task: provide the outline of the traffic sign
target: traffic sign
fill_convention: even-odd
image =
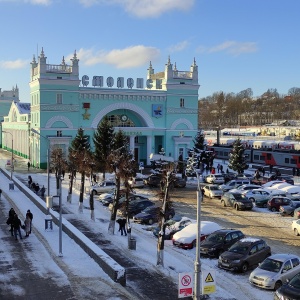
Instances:
[[[202,270],[202,294],[210,294],[216,292],[216,284],[215,271],[213,270]]]
[[[178,294],[178,298],[182,298],[192,296],[193,294],[193,277],[192,273],[179,273],[179,285]]]

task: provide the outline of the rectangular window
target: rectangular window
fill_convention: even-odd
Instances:
[[[62,104],[62,94],[57,94],[56,97],[56,104]]]
[[[290,162],[292,164],[296,165],[296,160],[295,159],[291,159]]]
[[[259,155],[254,155],[254,160],[258,160],[259,159]]]
[[[284,160],[286,164],[287,163],[288,165],[289,161],[289,158],[285,158]]]
[[[265,157],[264,156],[260,156],[260,160],[263,161],[265,161]]]
[[[57,131],[57,137],[62,137],[62,131]]]
[[[182,98],[180,98],[180,107],[184,107],[184,99]]]

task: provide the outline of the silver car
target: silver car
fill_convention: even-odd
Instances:
[[[212,199],[212,198],[216,197],[221,198],[221,197],[223,194],[223,190],[220,189],[218,185],[207,185],[203,187],[204,193],[204,195]]]
[[[298,256],[291,254],[275,254],[265,259],[250,275],[249,278],[250,283],[261,288],[268,289],[272,289],[276,290],[284,284],[286,280],[290,279],[300,272],[300,259]]]

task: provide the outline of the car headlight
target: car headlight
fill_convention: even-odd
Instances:
[[[237,202],[237,204],[241,205],[239,206],[244,206],[244,203],[240,202]]]
[[[274,279],[269,277],[267,277],[266,279],[265,277],[265,282],[270,283],[274,281]]]
[[[240,263],[240,260],[234,260],[231,262],[236,263]]]

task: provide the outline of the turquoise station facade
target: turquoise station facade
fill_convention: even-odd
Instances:
[[[180,154],[186,157],[188,148],[193,147],[193,141],[198,129],[198,67],[194,59],[188,71],[178,71],[176,65],[172,64],[169,57],[163,71],[155,73],[151,61],[148,69],[146,78],[127,78],[121,77],[115,78],[96,74],[79,76],[79,60],[75,51],[70,64],[66,64],[63,56],[61,63],[54,65],[48,63],[43,48],[38,58],[31,61],[30,84],[30,109],[28,117],[22,119],[27,121],[22,123],[16,115],[23,113],[18,110],[18,106],[13,103],[9,115],[3,118],[2,131],[10,132],[10,136],[14,138],[14,152],[29,159],[34,166],[45,168],[47,163],[47,149],[60,148],[67,154],[70,143],[77,134],[77,130],[81,127],[90,138],[91,145],[93,150],[93,135],[102,119],[107,116],[116,130],[123,130],[128,137],[130,148],[134,153],[136,161],[150,165],[150,154],[162,152],[177,160]],[[9,146],[4,144],[10,139],[2,132],[2,147],[9,149]],[[22,135],[22,139],[17,138]]]

